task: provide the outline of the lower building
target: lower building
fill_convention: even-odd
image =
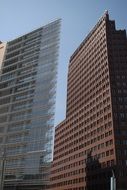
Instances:
[[[56,127],[55,133],[54,156],[51,174],[51,190],[109,190],[111,177],[115,175],[117,190],[127,190],[127,181],[126,183],[127,175],[127,45],[126,30],[116,30],[114,21],[109,20],[108,11],[101,18],[85,39],[71,57],[70,59],[68,77],[67,102],[67,106],[66,119]]]

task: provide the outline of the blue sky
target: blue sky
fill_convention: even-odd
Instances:
[[[58,83],[57,92],[56,115],[55,124],[57,124],[65,118],[66,96],[66,92],[67,70],[69,59],[71,55],[85,37],[103,14],[105,10],[109,10],[110,18],[116,20],[117,28],[127,29],[127,0],[0,0],[0,41],[8,41],[13,39],[30,31],[48,23],[58,18],[62,18],[61,38],[60,49],[59,66]]]

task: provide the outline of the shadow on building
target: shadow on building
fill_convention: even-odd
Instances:
[[[89,154],[88,152],[87,158],[85,171],[86,173],[86,179],[85,177],[86,183],[86,190],[110,190],[110,179],[112,175],[112,173],[113,167],[109,166],[110,167],[106,167],[99,162],[99,158],[95,157],[93,159],[92,152],[90,152]]]

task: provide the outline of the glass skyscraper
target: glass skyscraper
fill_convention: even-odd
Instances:
[[[9,42],[5,43],[0,42],[0,119],[0,156],[1,188],[11,190],[16,189],[35,190],[46,189],[49,181],[50,167],[52,159],[53,140],[54,130],[54,115],[56,87],[58,56],[59,43],[60,23],[60,19],[59,19],[47,25],[15,39]]]

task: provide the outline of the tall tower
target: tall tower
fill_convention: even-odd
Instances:
[[[56,83],[58,59],[59,38],[60,20],[57,20],[49,24],[22,36],[7,43],[5,51],[4,50],[3,43],[0,44],[0,62],[1,66],[0,79],[0,157],[1,165],[0,169],[1,175],[1,189],[4,185],[4,189],[12,190],[15,189],[25,190],[30,189],[30,190],[35,189],[39,190],[46,189],[49,182],[50,167],[52,159],[54,128],[54,115],[56,87]]]
[[[108,11],[101,18],[85,39],[70,58],[68,77],[67,104],[67,110],[66,119],[56,127],[55,137],[54,156],[51,178],[51,190],[105,190],[110,189],[110,179],[113,173],[115,174],[117,186],[117,190],[127,190],[127,185],[126,181],[127,173],[127,45],[126,30],[116,30],[114,21],[109,20]]]

